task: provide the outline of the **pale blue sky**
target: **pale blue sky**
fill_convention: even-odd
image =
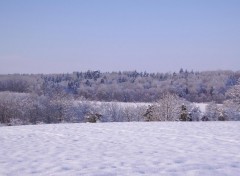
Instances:
[[[58,73],[91,70],[111,71],[128,70],[159,72],[178,71],[181,67],[190,70],[214,70],[223,69],[240,70],[240,0],[234,0],[113,0],[20,0],[0,0],[0,74],[5,73]]]

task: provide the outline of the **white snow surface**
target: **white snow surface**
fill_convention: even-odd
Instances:
[[[61,124],[47,125],[25,126],[0,127],[0,176],[26,176],[30,175],[49,176],[141,176],[230,176],[239,176],[240,172],[240,122],[134,122],[129,123],[99,123],[93,124],[89,123],[79,124]]]
[[[207,103],[192,103],[196,106],[199,107],[200,111],[203,113],[207,112],[206,111],[206,109],[207,105],[211,102]],[[223,105],[221,104],[217,104],[218,107],[221,107]]]
[[[206,111],[206,105],[207,107],[208,103],[192,103],[196,106],[199,107],[200,111],[203,113],[207,112]]]

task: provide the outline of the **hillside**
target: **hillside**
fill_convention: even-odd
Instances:
[[[152,122],[146,123],[138,122],[132,123],[63,124],[28,126],[0,127],[0,141],[1,145],[0,156],[0,175],[5,176],[52,175],[63,176],[67,175],[72,176],[102,176],[129,175],[133,176],[137,175],[156,176],[162,175],[166,176],[175,175],[182,176],[189,175],[200,176],[204,175],[219,176],[223,176],[227,175],[236,176],[240,174],[240,122],[204,122],[200,123],[158,122]]]

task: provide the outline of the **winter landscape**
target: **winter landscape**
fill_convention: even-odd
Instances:
[[[220,93],[211,87],[197,96],[193,96],[195,91],[203,91],[199,89],[186,93],[186,88],[178,93],[179,89],[172,89],[173,84],[167,84],[163,81],[158,83],[160,87],[166,84],[167,91],[159,92],[159,98],[151,102],[111,102],[101,101],[97,97],[97,90],[90,100],[78,93],[82,88],[76,88],[77,92],[70,91],[69,83],[62,84],[61,79],[48,81],[33,82],[38,75],[2,75],[0,82],[0,110],[1,118],[0,137],[1,146],[0,155],[0,175],[6,176],[51,175],[87,176],[142,175],[153,175],[176,176],[181,175],[198,176],[202,175],[217,176],[237,176],[240,171],[240,121],[239,102],[240,89],[238,72],[231,72],[230,76],[226,77],[220,85],[225,85],[225,91],[221,100],[201,103],[191,102],[191,97],[211,99],[218,98]],[[181,80],[181,72],[168,79]],[[89,79],[92,83],[91,89],[99,79]],[[117,95],[127,97],[122,91]],[[129,82],[130,86],[134,87],[135,82]],[[84,87],[90,87],[84,80]],[[120,81],[119,86],[124,86]],[[229,86],[228,82],[234,83]],[[80,78],[78,85],[82,82]],[[209,84],[210,80],[204,83]],[[70,76],[68,81],[72,81]],[[186,82],[182,82],[184,87]],[[108,96],[107,92],[103,95]],[[145,91],[144,87],[141,91]]]
[[[49,1],[9,0],[0,0],[0,176],[240,176],[240,39],[240,0],[204,0],[198,1],[180,0],[79,0],[65,1],[53,0]]]
[[[131,176],[152,175],[176,176],[180,175],[185,176],[200,176],[204,175],[213,176],[235,176],[239,175],[240,169],[240,156],[239,152],[240,144],[240,123],[231,122],[162,122],[129,122],[129,123],[63,124],[30,126],[0,127],[0,138],[1,142],[0,159],[0,175],[14,176],[43,175],[66,176],[64,175],[95,176],[104,176],[127,175]]]

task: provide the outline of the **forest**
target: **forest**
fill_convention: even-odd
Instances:
[[[239,89],[240,71],[204,71],[202,72],[180,69],[179,72],[167,73],[153,73],[132,71],[118,72],[106,72],[94,71],[78,72],[59,74],[16,74],[0,75],[0,122],[3,124],[29,124],[48,123],[71,122],[86,122],[86,116],[95,118],[94,114],[100,114],[102,122],[127,121],[197,121],[202,120],[206,121],[211,120],[239,120],[240,103],[239,99],[240,93]],[[192,103],[209,103],[204,114]],[[123,106],[115,102],[125,102],[130,105]]]

